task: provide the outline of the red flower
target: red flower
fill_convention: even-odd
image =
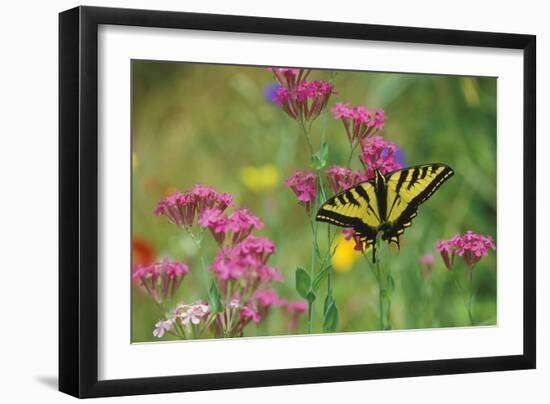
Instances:
[[[149,265],[153,263],[155,258],[155,252],[150,242],[146,239],[139,236],[135,236],[132,240],[132,267],[145,266]]]

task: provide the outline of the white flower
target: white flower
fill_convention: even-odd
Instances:
[[[173,321],[171,320],[160,320],[155,324],[155,328],[153,332],[154,337],[160,338],[164,335],[166,331],[170,331],[173,327]]]
[[[199,302],[190,305],[184,304],[179,304],[176,308],[175,313],[175,317],[180,319],[180,320],[183,325],[187,325],[191,323],[195,325],[199,324],[202,318],[208,314],[208,305]]]
[[[229,305],[231,309],[238,308],[241,306],[239,299],[235,298],[231,300]]]

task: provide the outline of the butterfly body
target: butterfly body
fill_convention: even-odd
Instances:
[[[454,172],[451,168],[443,164],[426,164],[395,171],[384,175],[377,169],[374,178],[345,190],[329,199],[321,206],[316,216],[316,220],[333,224],[339,226],[353,229],[356,237],[363,245],[364,249],[373,247],[373,263],[376,259],[376,240],[380,233],[382,240],[393,243],[399,247],[399,238],[406,228],[410,227],[412,220],[417,214],[417,207],[427,200]]]

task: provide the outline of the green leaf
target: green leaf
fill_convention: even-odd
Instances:
[[[215,314],[220,312],[223,311],[222,304],[221,305],[220,295],[219,291],[215,282],[212,282],[211,286],[208,293],[208,300],[209,306],[208,308],[210,313]]]
[[[333,301],[328,308],[325,315],[323,324],[323,328],[324,332],[333,332],[336,330],[338,322],[338,311],[335,303]]]
[[[295,275],[296,289],[300,296],[305,299],[308,299],[308,294],[310,291],[311,279],[308,273],[302,268],[298,267]]]
[[[331,266],[329,265],[316,275],[313,281],[312,286],[312,291],[317,292],[322,282],[327,276],[330,272],[331,268]]]
[[[311,290],[309,290],[306,296],[307,301],[308,299],[308,304],[311,305],[312,305],[316,298],[316,294]]]
[[[334,300],[332,295],[328,294],[330,295],[327,295],[324,302],[324,306],[323,310],[324,316],[326,316],[329,308],[330,308],[331,305],[335,304]]]
[[[321,146],[320,150],[313,154],[311,160],[311,167],[316,170],[320,170],[326,166],[328,157],[328,146],[327,142],[323,142]]]

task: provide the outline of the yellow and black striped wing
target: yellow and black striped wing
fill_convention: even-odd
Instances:
[[[432,196],[434,192],[438,190],[443,183],[455,173],[449,166],[442,164],[427,164],[396,171],[386,175],[387,203],[386,223],[382,237],[386,241],[399,245],[399,237],[407,227],[411,226],[412,219],[417,215],[417,207]]]
[[[374,245],[376,237],[381,225],[381,217],[376,194],[374,184],[370,182],[364,182],[345,191],[327,200],[319,209],[316,216],[317,221],[325,222],[347,228],[352,228],[363,243],[365,248]]]

